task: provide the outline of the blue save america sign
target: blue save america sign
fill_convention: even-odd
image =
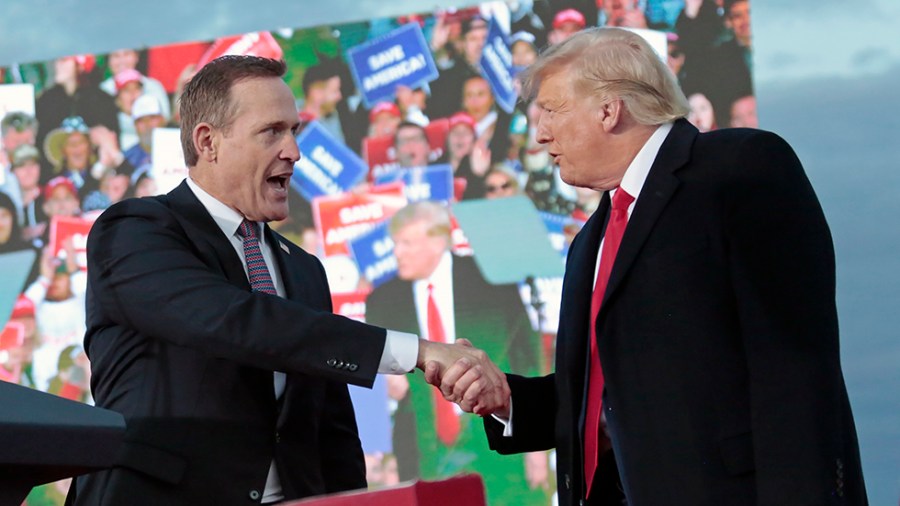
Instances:
[[[397,86],[402,85],[414,88],[418,87],[437,78],[438,74],[429,46],[418,24],[408,23],[384,35],[349,49],[346,54],[357,88],[361,93],[367,108],[381,100],[393,100]]]
[[[489,83],[494,94],[496,102],[506,113],[511,113],[516,103],[517,95],[513,82],[512,56],[509,47],[507,36],[496,20],[492,17],[480,62],[480,69],[483,76]]]
[[[295,171],[292,177],[292,185],[308,200],[321,196],[338,194],[349,190],[362,180],[368,169],[367,164],[351,150],[336,139],[315,120],[307,125],[296,140],[301,157],[294,165]]]
[[[402,168],[377,177],[376,184],[384,184],[397,181],[404,181],[404,193],[407,199],[411,202],[428,200],[442,202],[449,202],[454,197],[453,190],[453,174],[452,167],[448,164],[439,164],[416,168]]]
[[[370,230],[348,241],[349,250],[356,261],[360,272],[374,288],[392,279],[397,273],[397,262],[393,252],[394,243],[388,233],[388,221],[383,221]]]

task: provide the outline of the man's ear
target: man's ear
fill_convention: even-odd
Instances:
[[[600,106],[597,113],[598,115],[600,124],[605,132],[611,132],[622,122],[624,114],[624,105],[621,99],[615,99],[606,102]]]
[[[205,122],[201,122],[194,127],[192,134],[192,138],[195,150],[198,154],[199,159],[203,160],[209,163],[214,163],[217,159],[218,136],[217,131],[213,126]]]

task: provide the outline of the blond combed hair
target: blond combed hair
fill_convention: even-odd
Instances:
[[[428,224],[427,233],[430,236],[437,236],[446,237],[449,242],[451,238],[452,224],[449,212],[443,205],[430,201],[420,201],[409,204],[398,211],[391,219],[388,226],[388,230],[391,235],[397,234],[401,229],[414,222],[419,221],[423,221]]]
[[[637,123],[645,125],[657,125],[686,116],[689,110],[688,102],[670,69],[642,37],[630,31],[618,28],[590,28],[577,33],[568,39],[543,51],[537,61],[520,74],[523,98],[532,98],[536,95],[542,81],[552,75],[565,71],[575,91],[579,96],[605,99],[621,99],[627,110]]]

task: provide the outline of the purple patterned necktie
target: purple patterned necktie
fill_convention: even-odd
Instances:
[[[253,291],[263,292],[268,294],[277,295],[274,284],[259,245],[257,226],[256,222],[251,222],[245,219],[239,226],[237,233],[242,239],[245,258],[248,270],[250,284]]]

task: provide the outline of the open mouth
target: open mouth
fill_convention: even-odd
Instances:
[[[283,192],[287,191],[288,183],[289,185],[290,175],[285,174],[283,175],[278,175],[267,178],[267,182],[274,190],[278,191]]]

